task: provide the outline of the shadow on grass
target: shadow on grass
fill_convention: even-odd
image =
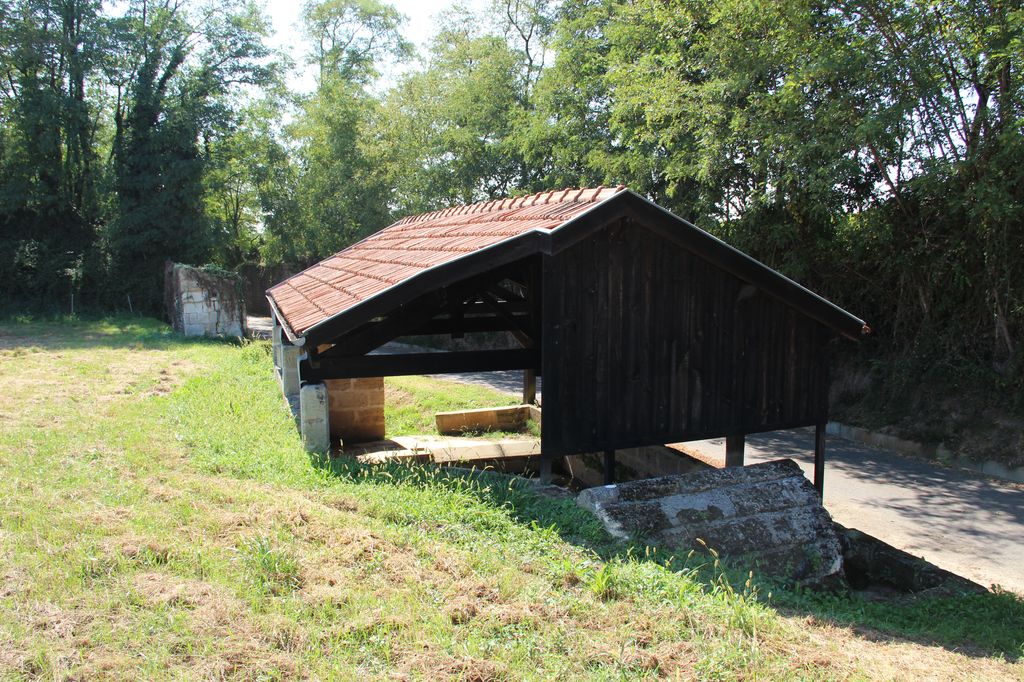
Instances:
[[[888,600],[875,600],[856,595],[782,591],[777,594],[773,604],[781,613],[793,615],[812,615],[817,619],[848,626],[859,636],[877,642],[911,642],[928,646],[939,646],[962,655],[978,658],[1001,657],[1010,662],[1024,660],[1024,598],[1012,593],[998,590],[983,594],[966,594],[954,596],[904,595]]]
[[[970,657],[1002,657],[1013,663],[1024,658],[1024,598],[1007,592],[953,596],[925,596],[903,595],[889,600],[872,600],[855,593],[822,593],[760,580],[755,594],[785,615],[800,615],[851,627],[857,635],[876,641],[908,642],[944,648]],[[315,468],[352,483],[399,484],[440,488],[471,495],[485,505],[506,509],[517,523],[549,530],[566,542],[585,549],[604,562],[654,562],[670,571],[689,571],[707,585],[728,581],[738,592],[750,573],[735,566],[724,568],[705,555],[673,556],[637,543],[621,542],[610,536],[594,516],[577,505],[574,500],[546,496],[529,479],[487,471],[447,468],[430,464],[402,463],[363,465],[351,460],[312,456],[311,461]]]
[[[364,465],[350,458],[331,458],[313,454],[310,459],[314,467],[350,482],[387,483],[438,487],[471,494],[482,503],[490,507],[507,509],[514,520],[522,524],[550,529],[565,541],[589,549],[602,559],[608,559],[630,547],[611,537],[593,515],[581,508],[571,499],[556,499],[539,494],[536,485],[530,479],[486,470],[446,467],[428,463],[388,462],[382,464]]]
[[[193,344],[223,344],[240,345],[242,341],[234,337],[188,337],[176,332],[167,324],[153,318],[124,315],[95,317],[11,315],[0,319],[0,349],[78,350],[92,348],[132,349],[145,348],[165,350]]]

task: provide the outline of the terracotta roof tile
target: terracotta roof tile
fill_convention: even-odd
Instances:
[[[429,269],[534,230],[553,230],[624,189],[619,186],[549,191],[526,196],[481,202],[403,218],[388,227],[269,289],[268,293],[281,315],[295,334],[302,335],[312,327]]]

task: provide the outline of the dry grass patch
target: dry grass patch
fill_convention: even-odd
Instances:
[[[140,596],[145,603],[151,606],[166,606],[194,608],[198,606],[208,607],[214,615],[226,613],[231,610],[225,605],[226,601],[211,584],[203,581],[178,577],[159,572],[144,572],[131,577],[131,586]],[[224,619],[214,617],[214,623]]]
[[[53,367],[54,358],[44,350],[30,353],[0,355],[0,393],[17,398],[0,403],[0,420],[15,426],[21,425],[39,428],[52,428],[66,424],[76,426],[75,414],[80,409],[95,417],[97,405],[102,405],[102,413],[107,414],[117,406],[112,405],[127,396],[144,397],[168,394],[198,371],[198,365],[190,360],[176,359],[159,350],[134,351],[126,354],[124,349],[94,349],[82,358],[70,353],[68,371],[55,373]]]
[[[824,623],[812,618],[791,618],[785,619],[799,636],[795,641],[769,643],[790,650],[790,656],[798,668],[807,671],[829,671],[837,679],[859,679],[921,681],[1024,680],[1024,667],[997,658],[950,650],[939,646],[923,644],[881,633]]]
[[[74,607],[65,607],[49,601],[38,601],[30,604],[25,619],[32,629],[38,633],[44,633],[46,638],[51,641],[58,640],[67,645],[75,646],[81,644],[84,638],[84,628],[90,624],[95,616],[86,609]]]
[[[445,652],[435,651],[425,646],[423,651],[408,654],[402,657],[393,678],[399,680],[426,679],[465,682],[500,682],[513,679],[505,667],[495,662],[469,656],[456,657]]]
[[[184,625],[164,642],[172,653],[170,664],[188,673],[204,679],[252,679],[259,673],[280,677],[293,677],[298,672],[298,663],[292,655],[298,651],[298,643],[304,641],[305,635],[299,627],[272,614],[260,620],[252,618],[248,605],[225,589],[209,582],[156,571],[137,574],[131,580],[131,587],[141,602],[149,608],[185,615]],[[189,642],[205,642],[206,646],[197,652]]]

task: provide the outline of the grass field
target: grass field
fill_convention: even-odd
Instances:
[[[386,378],[386,425],[389,437],[408,435],[437,434],[434,414],[441,412],[466,409],[509,406],[519,403],[515,396],[499,392],[486,386],[441,382],[431,378],[419,376],[404,376]],[[485,437],[500,438],[522,435],[502,432],[488,432],[480,435]]]
[[[274,380],[267,345],[185,340],[153,321],[115,319],[102,321],[0,322],[0,679],[656,679],[1023,679],[1024,605],[1013,595],[876,606],[845,597],[777,593],[688,562],[613,543],[594,520],[570,501],[539,498],[517,480],[493,475],[468,476],[425,466],[368,468],[306,456]],[[405,430],[432,423],[419,412],[494,397],[429,379],[389,381],[388,428]]]

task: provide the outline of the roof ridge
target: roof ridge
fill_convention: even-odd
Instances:
[[[483,200],[469,204],[457,205],[402,218],[392,226],[407,226],[444,217],[490,213],[542,205],[568,203],[593,203],[625,189],[625,185],[607,186],[601,185],[596,187],[570,188],[543,191],[519,196]]]

